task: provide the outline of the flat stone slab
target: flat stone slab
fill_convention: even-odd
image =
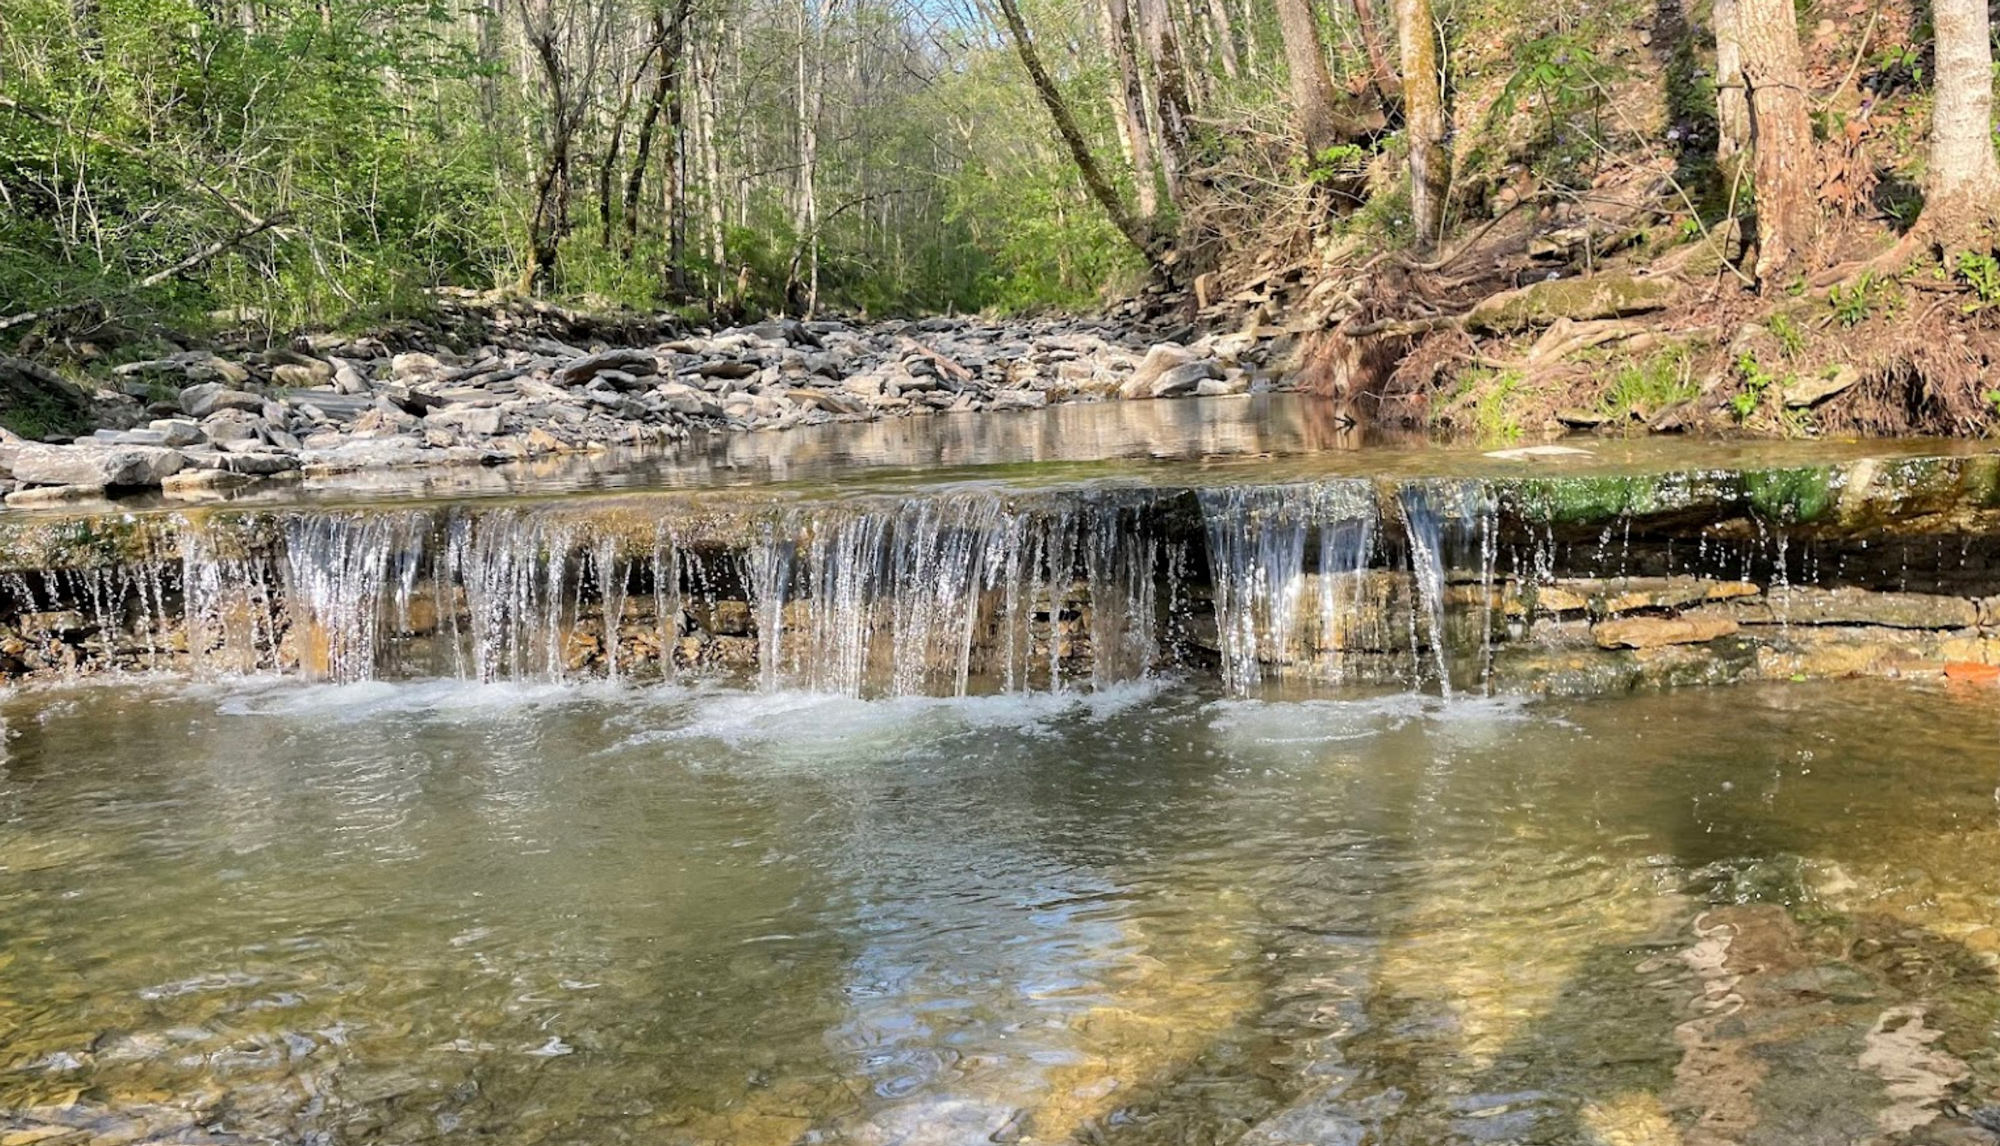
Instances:
[[[1971,600],[1941,595],[1892,592],[1869,592],[1851,588],[1830,589],[1796,587],[1772,589],[1762,601],[1737,603],[1729,607],[1734,618],[1745,624],[1864,625],[1908,629],[1954,629],[1974,627],[1980,623],[1978,604]]]
[[[1732,618],[1716,616],[1690,616],[1686,617],[1635,617],[1602,622],[1594,627],[1593,636],[1599,647],[1607,649],[1650,649],[1676,645],[1702,644],[1737,633],[1741,626]]]

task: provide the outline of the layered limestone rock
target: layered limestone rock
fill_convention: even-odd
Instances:
[[[1777,470],[1709,470],[1647,475],[1328,480],[1280,485],[918,489],[829,501],[773,491],[587,495],[540,503],[491,502],[347,509],[233,509],[107,516],[15,515],[0,520],[0,668],[17,678],[147,667],[186,672],[293,671],[342,680],[427,675],[548,679],[728,674],[756,684],[874,695],[1106,686],[1157,672],[1216,674],[1230,691],[1390,684],[1445,690],[1578,693],[1637,687],[1866,674],[1973,675],[2000,659],[2000,470],[1990,454]]]

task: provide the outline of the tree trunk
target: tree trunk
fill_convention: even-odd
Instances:
[[[1395,9],[1400,47],[1405,125],[1410,152],[1412,220],[1420,251],[1430,251],[1441,237],[1450,162],[1445,146],[1445,116],[1438,65],[1437,35],[1429,0],[1396,0]]]
[[[1295,121],[1303,137],[1309,163],[1341,140],[1340,119],[1336,106],[1336,96],[1328,69],[1312,0],[1277,0],[1277,9],[1287,62]]]
[[[722,172],[717,134],[719,115],[718,89],[720,66],[719,43],[709,52],[697,57],[697,131],[706,199],[706,251],[715,276],[711,291],[714,301],[720,301],[728,273]]]
[[[1737,0],[1714,0],[1712,20],[1716,45],[1716,72],[1718,135],[1717,155],[1718,167],[1725,181],[1733,185],[1736,180],[1742,157],[1750,148],[1750,114],[1743,73],[1742,52],[1738,29]]]
[[[1181,177],[1187,166],[1190,112],[1186,77],[1182,67],[1179,44],[1172,28],[1166,0],[1137,0],[1141,32],[1153,70],[1153,104],[1151,121],[1156,131],[1160,161],[1169,199],[1177,205],[1181,202]]]
[[[1158,178],[1151,142],[1151,131],[1145,109],[1145,97],[1138,70],[1130,10],[1127,0],[1103,0],[1103,38],[1117,68],[1119,90],[1111,103],[1133,171],[1140,218],[1150,221],[1158,214]]]
[[[1994,235],[1987,233],[2000,209],[2000,163],[1996,163],[1993,138],[1992,58],[1987,0],[1933,0],[1936,65],[1928,179],[1922,225],[1929,237],[1943,247],[1949,259],[1967,249],[1992,250]]]
[[[1208,17],[1224,74],[1232,80],[1239,78],[1240,67],[1233,25],[1225,0],[1208,0]]]
[[[1196,19],[1192,5],[1194,0],[1177,9],[1171,0],[1162,0],[1165,22],[1181,82],[1183,96],[1191,113],[1203,109],[1213,94],[1211,88],[1213,76],[1201,55],[1201,29]]]
[[[680,84],[686,37],[686,24],[692,0],[675,0],[671,14],[664,6],[656,7],[652,17],[653,47],[658,54],[654,88],[637,133],[632,161],[625,183],[623,201],[624,253],[631,254],[636,238],[645,177],[659,120],[665,115],[673,145],[678,151],[681,122]],[[676,248],[671,256],[677,264],[680,252]]]
[[[1089,192],[1114,226],[1157,272],[1163,271],[1160,254],[1150,233],[1127,209],[1097,163],[1058,88],[1043,66],[1030,38],[1016,0],[997,0],[1025,69],[1049,113]]]
[[[1364,49],[1369,59],[1371,85],[1385,107],[1398,103],[1400,81],[1389,61],[1380,23],[1373,0],[1353,0],[1353,8]]]
[[[613,115],[608,141],[599,163],[597,175],[598,210],[601,247],[608,251],[614,247],[614,217],[619,213],[612,197],[622,150],[626,124],[642,83],[659,45],[655,40],[647,45]],[[646,117],[652,118],[653,110],[650,106]]]
[[[568,95],[566,70],[562,64],[552,20],[530,21],[523,4],[524,30],[534,55],[542,67],[550,104],[548,131],[529,227],[529,264],[523,276],[522,287],[526,292],[554,281],[561,242],[568,232],[571,179],[570,149],[574,125]]]
[[[1751,122],[1758,246],[1755,275],[1767,289],[1802,266],[1816,217],[1811,192],[1814,152],[1793,0],[1737,0],[1737,37],[1741,45]]]

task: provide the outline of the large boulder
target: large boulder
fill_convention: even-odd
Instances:
[[[709,416],[720,416],[723,407],[720,401],[700,390],[681,383],[668,383],[657,388],[656,392],[669,410],[675,413],[692,417]]]
[[[1162,343],[1151,348],[1130,377],[1119,388],[1120,397],[1128,399],[1149,398],[1157,396],[1153,393],[1154,384],[1170,373],[1196,363],[1197,355],[1186,347],[1175,343]],[[1198,378],[1188,388],[1198,383]]]
[[[177,450],[147,446],[104,445],[85,443],[66,446],[23,443],[6,448],[7,462],[16,481],[26,485],[51,486],[91,486],[111,488],[158,487],[165,478],[179,471],[186,462]]]
[[[578,386],[607,371],[618,371],[631,376],[650,376],[658,373],[658,360],[651,352],[632,348],[623,348],[604,351],[584,356],[566,364],[558,370],[557,377],[563,385]]]
[[[360,395],[368,393],[370,389],[368,378],[356,364],[346,360],[336,359],[333,383],[336,392],[342,395]]]
[[[262,413],[266,400],[263,396],[246,391],[234,389],[220,383],[207,383],[186,388],[179,396],[182,410],[196,419],[204,419],[221,410],[234,410],[252,413]]]
[[[496,407],[455,406],[432,411],[423,418],[425,427],[452,433],[474,436],[489,437],[500,434],[504,420],[503,411]]]
[[[326,362],[318,360],[308,360],[301,362],[286,362],[273,367],[271,373],[273,384],[289,388],[308,389],[328,384],[334,381],[337,372],[335,367]]]
[[[1193,395],[1203,383],[1219,377],[1219,372],[1210,361],[1196,361],[1184,364],[1167,371],[1153,380],[1148,388],[1148,396],[1157,399]]]
[[[393,356],[390,369],[392,378],[397,382],[408,383],[425,381],[441,373],[444,369],[443,363],[433,355],[420,352],[409,352]]]

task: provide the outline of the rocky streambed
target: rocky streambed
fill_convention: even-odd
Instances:
[[[1169,332],[1162,341],[1110,323],[1070,320],[987,323],[973,318],[866,325],[786,320],[707,332],[635,331],[486,324],[456,352],[432,337],[307,337],[288,347],[228,357],[201,350],[121,365],[110,411],[118,425],[69,443],[0,442],[9,505],[47,505],[150,489],[190,498],[293,475],[436,465],[479,465],[676,441],[696,431],[766,430],[944,414],[1038,409],[1055,403],[1241,394],[1275,387],[1295,337],[1276,327],[1227,336]],[[623,345],[635,332],[658,336]]]

